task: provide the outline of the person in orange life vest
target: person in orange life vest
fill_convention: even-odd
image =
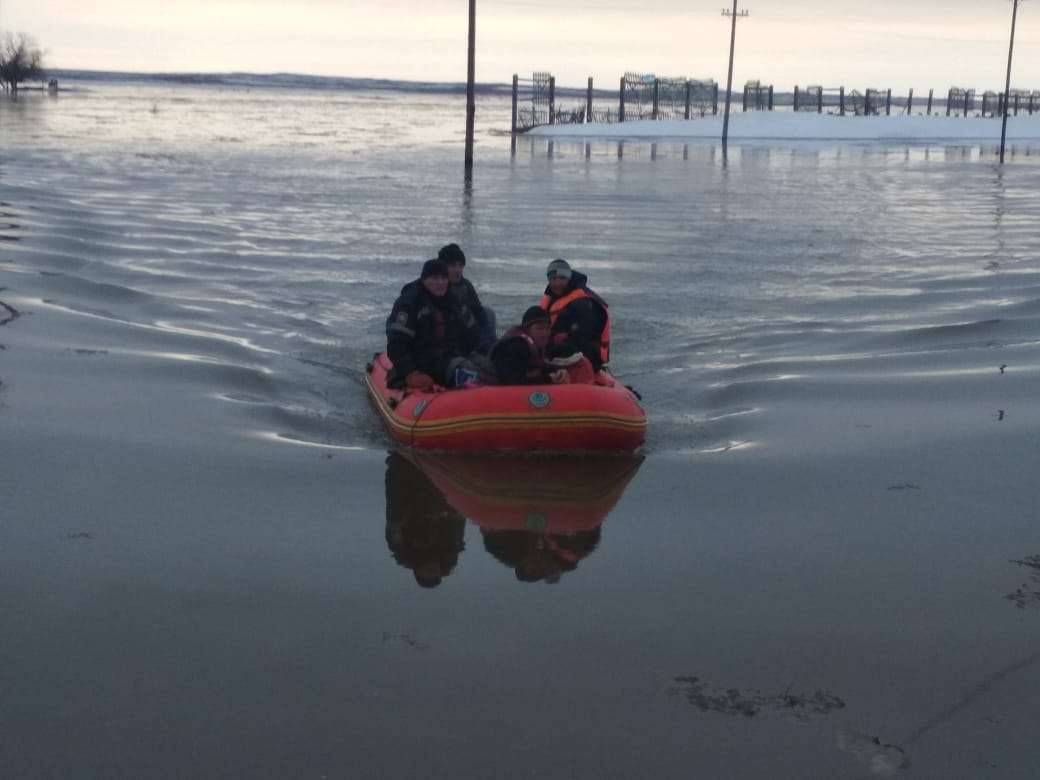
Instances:
[[[553,345],[547,350],[545,362],[549,370],[562,371],[566,372],[566,384],[596,384],[597,372],[592,363],[583,353],[575,349],[571,344],[566,343],[559,345]]]
[[[548,284],[539,305],[549,313],[551,325],[551,340],[554,345],[569,343],[586,356],[597,371],[609,362],[610,336],[610,318],[607,303],[588,287],[586,275],[573,270],[564,259],[554,259],[547,268]]]
[[[405,386],[412,389],[428,390],[437,385],[445,387],[460,386],[466,380],[459,377],[478,376],[477,369],[467,361],[479,342],[479,325],[470,310],[448,293],[449,277],[447,266],[443,261],[432,259],[423,265],[420,278],[404,286],[386,322],[387,340],[387,354],[394,366],[387,383],[392,387]]]
[[[544,351],[549,342],[550,337],[549,314],[538,306],[532,306],[524,313],[521,325],[510,329],[496,342],[489,355],[498,383],[504,385],[559,383],[565,379],[564,372],[549,370],[544,361]]]

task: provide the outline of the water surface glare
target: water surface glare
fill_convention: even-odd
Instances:
[[[1040,365],[1040,153],[1019,145],[1001,170],[990,145],[734,144],[725,162],[714,144],[520,140],[510,154],[507,98],[481,99],[473,183],[463,180],[460,96],[91,81],[57,97],[0,98],[0,585],[0,775],[114,777],[1032,777],[1035,773],[1040,585],[1036,526]],[[614,372],[642,393],[651,423],[646,450],[631,459],[577,460],[433,458],[394,452],[363,391],[364,363],[384,345],[384,319],[399,289],[447,241],[466,249],[468,276],[505,326],[541,295],[547,261],[566,257],[612,305]]]
[[[1001,172],[988,149],[838,145],[735,146],[725,167],[717,147],[674,143],[589,143],[520,138],[515,158],[508,154],[508,139],[492,134],[508,116],[506,100],[484,98],[475,182],[464,189],[453,138],[458,97],[388,95],[311,93],[191,86],[95,85],[51,101],[35,95],[3,107],[7,142],[3,178],[10,243],[4,261],[64,274],[55,303],[211,340],[234,341],[269,355],[278,375],[274,384],[328,420],[331,439],[349,445],[380,446],[381,439],[350,424],[366,403],[356,384],[343,383],[382,342],[382,318],[396,291],[441,244],[456,239],[470,254],[469,276],[506,323],[538,296],[546,260],[562,255],[582,269],[615,309],[615,370],[645,393],[652,418],[650,452],[710,446],[721,433],[683,419],[726,412],[708,400],[733,366],[747,366],[743,378],[773,379],[771,360],[810,362],[821,356],[865,355],[883,365],[903,352],[930,355],[941,349],[1014,344],[1023,316],[1032,320],[1040,295],[1035,220],[1040,211],[1040,167],[1026,148]],[[959,356],[980,369],[994,362],[985,352]],[[764,434],[749,417],[740,435],[759,440]],[[301,143],[301,128],[326,139],[316,144]],[[88,128],[100,120],[113,126],[101,134]],[[932,334],[951,327],[945,344]]]

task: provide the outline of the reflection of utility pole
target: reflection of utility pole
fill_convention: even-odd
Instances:
[[[467,95],[465,149],[465,171],[467,178],[471,175],[473,164],[474,125],[475,115],[475,0],[469,0],[468,56],[467,73]]]
[[[1019,0],[1012,0],[1013,4],[1013,12],[1008,60],[1006,86],[1004,96],[1004,108],[1002,122],[1002,127],[1000,151],[1000,164],[1004,164],[1007,125],[1010,101],[1011,100],[1010,91],[1012,61],[1014,46],[1015,29],[1017,18],[1017,11]]]
[[[725,105],[722,144],[724,160],[727,155],[728,131],[730,111],[733,68],[735,41],[736,23],[738,19],[749,16],[749,11],[743,10],[738,12],[737,7],[738,0],[733,0],[733,6],[732,11],[728,9],[722,9],[722,15],[731,18],[731,36]]]

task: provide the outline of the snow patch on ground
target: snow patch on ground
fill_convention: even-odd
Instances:
[[[829,140],[852,141],[999,141],[1001,130],[1001,118],[926,116],[873,116],[867,117],[804,113],[755,112],[733,114],[730,119],[729,136],[731,140]],[[671,138],[716,140],[721,138],[723,119],[715,116],[688,120],[645,120],[612,124],[593,123],[577,125],[541,126],[528,131],[530,135],[549,137],[612,138]],[[1040,140],[1040,114],[1008,117],[1008,140]]]

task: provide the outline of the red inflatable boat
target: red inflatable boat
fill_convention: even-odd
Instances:
[[[405,391],[387,388],[386,377],[393,364],[382,353],[369,364],[366,381],[369,392],[392,437],[401,444],[423,449],[481,451],[494,450],[547,451],[633,451],[643,444],[647,424],[645,413],[634,393],[604,374],[605,384],[486,386],[439,392]]]

